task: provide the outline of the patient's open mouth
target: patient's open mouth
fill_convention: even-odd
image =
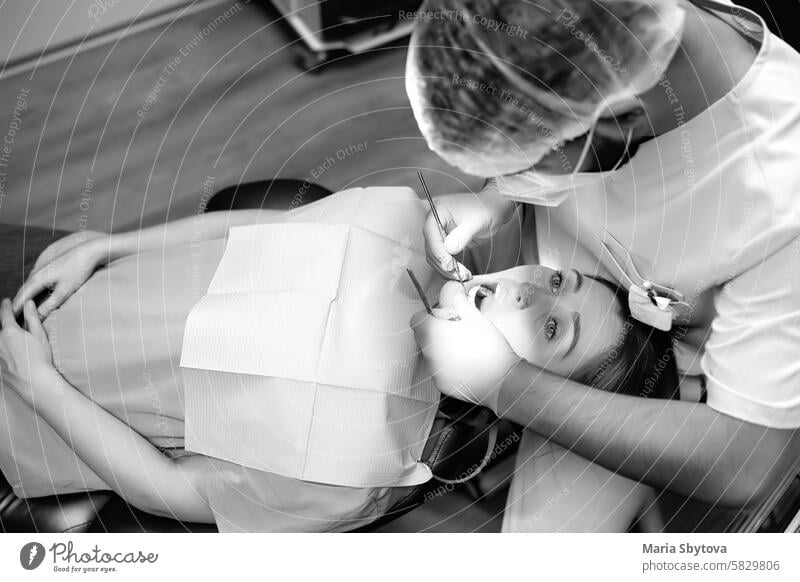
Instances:
[[[483,284],[478,286],[477,290],[475,293],[475,304],[478,309],[481,310],[482,306],[489,303],[488,298],[492,298],[495,294],[496,288],[496,284]]]

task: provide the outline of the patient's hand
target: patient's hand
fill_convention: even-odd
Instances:
[[[437,387],[443,394],[485,406],[496,412],[500,389],[506,375],[521,359],[494,325],[475,307],[474,301],[461,290],[452,295],[452,311],[458,316],[459,320],[451,320],[421,312],[412,317],[411,325]],[[448,308],[443,313],[451,313]]]
[[[97,231],[83,230],[78,232],[74,232],[63,237],[55,241],[49,245],[40,253],[35,262],[32,271],[38,270],[43,266],[62,254],[79,245],[89,240],[100,237],[107,237],[110,235]]]
[[[12,308],[15,314],[19,315],[25,302],[33,299],[43,291],[51,290],[51,294],[39,307],[38,312],[41,319],[45,318],[86,282],[95,270],[108,260],[107,243],[109,235],[95,232],[82,232],[69,235],[53,243],[44,250],[37,260],[33,271],[13,299]]]
[[[10,299],[4,298],[0,304],[0,372],[2,376],[2,384],[9,386],[22,396],[28,394],[32,389],[38,374],[44,371],[53,369],[51,348],[46,333],[39,320],[32,302],[24,304],[24,314],[25,328],[19,326],[12,312]]]

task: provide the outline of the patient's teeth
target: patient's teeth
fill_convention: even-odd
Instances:
[[[477,308],[480,308],[482,304],[484,299],[493,295],[494,294],[492,290],[482,285],[470,289],[469,294]]]

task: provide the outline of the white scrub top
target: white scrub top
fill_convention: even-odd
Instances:
[[[722,413],[764,426],[779,428],[800,428],[800,180],[800,55],[769,31],[758,16],[736,6],[697,1],[761,45],[749,71],[729,93],[700,114],[667,133],[641,145],[629,163],[594,186],[577,189],[558,207],[536,207],[536,224],[541,264],[573,268],[623,281],[600,241],[613,235],[633,254],[638,270],[647,278],[680,291],[691,300],[710,290],[716,312],[698,363],[707,380],[707,404]],[[693,366],[685,348],[678,351],[679,367],[685,370]]]

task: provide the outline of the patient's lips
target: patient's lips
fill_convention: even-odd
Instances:
[[[521,284],[513,280],[505,279],[500,279],[495,282],[484,282],[479,286],[474,295],[475,304],[480,311],[484,312],[495,306],[503,305],[518,309],[525,309],[530,306],[534,298],[535,290],[535,286],[531,283],[526,282]]]
[[[475,295],[475,306],[481,311],[488,309],[495,300],[498,284],[492,284],[486,283],[478,286]]]

